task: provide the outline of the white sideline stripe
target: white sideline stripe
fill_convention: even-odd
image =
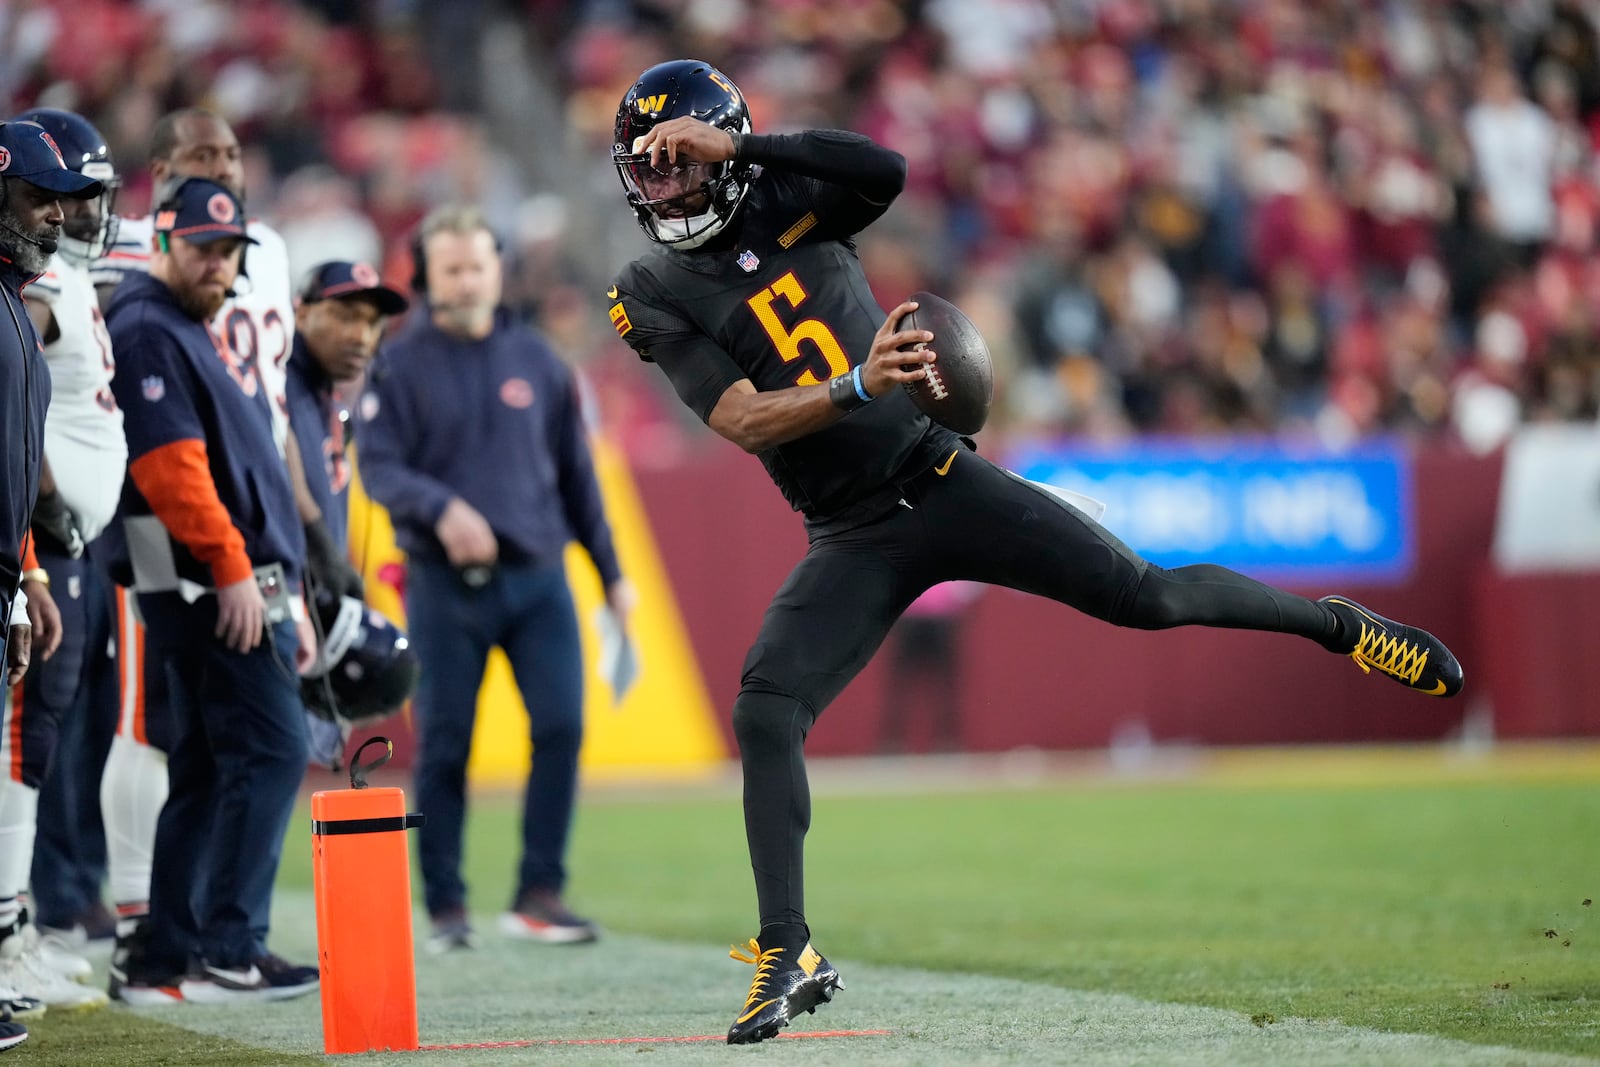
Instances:
[[[810,1067],[868,1067],[993,1064],[1212,1067],[1595,1067],[1599,1060],[1484,1046],[1427,1035],[1383,1032],[1324,1020],[1287,1019],[1258,1027],[1243,1013],[995,978],[864,965],[835,957],[847,987],[832,1004],[794,1023],[792,1030],[890,1029],[893,1036],[769,1042],[760,1052],[763,1064],[795,1063]],[[477,952],[417,957],[421,1039],[424,1044],[724,1033],[746,990],[752,972],[713,944],[686,945],[615,934],[581,947],[512,943],[495,936],[493,915],[476,917],[485,944]],[[161,1014],[161,1021],[270,1050],[314,1055],[321,1052],[320,998],[313,996],[249,1008],[194,1005]],[[361,1067],[492,1067],[559,1062],[636,1065],[642,1045],[540,1046],[518,1049],[369,1054]],[[273,947],[293,960],[311,960],[314,928],[310,895],[281,893],[275,909]],[[649,1045],[651,1066],[733,1061],[741,1052],[709,1043]]]

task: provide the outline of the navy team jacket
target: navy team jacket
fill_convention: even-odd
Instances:
[[[357,460],[364,488],[390,512],[399,546],[414,557],[445,558],[433,528],[451,498],[458,495],[486,518],[499,542],[503,561],[558,563],[566,544],[574,538],[584,546],[607,586],[621,576],[588,448],[573,374],[541,337],[501,309],[491,333],[481,341],[457,338],[437,328],[423,311],[413,325],[383,348],[358,408]]]
[[[297,332],[287,368],[287,398],[290,426],[299,447],[309,492],[321,511],[325,525],[341,547],[348,547],[347,490],[350,478],[350,469],[345,450],[345,434],[341,411],[334,401],[334,384],[309,350],[304,335]]]
[[[119,512],[124,518],[154,514],[172,536],[177,575],[204,586],[221,587],[248,577],[254,567],[280,562],[295,587],[306,546],[287,470],[274,442],[267,398],[253,369],[204,324],[185,315],[167,285],[146,274],[130,274],[115,291],[107,322],[118,364],[112,388],[124,416],[129,456],[129,477]]]
[[[19,586],[24,545],[37,492],[44,444],[44,423],[51,392],[50,376],[35,328],[29,319],[20,290],[36,276],[23,273],[8,259],[0,255],[0,297],[7,309],[0,313],[0,543],[0,626],[7,626],[10,605]]]

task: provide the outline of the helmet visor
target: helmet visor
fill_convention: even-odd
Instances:
[[[662,156],[658,157],[659,165],[652,167],[648,154],[616,156],[615,162],[630,199],[638,206],[647,208],[660,219],[681,219],[699,216],[709,208],[713,182],[720,176],[724,165],[684,161],[670,163]]]

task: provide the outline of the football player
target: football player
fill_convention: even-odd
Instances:
[[[45,430],[45,471],[32,525],[36,551],[63,619],[62,642],[53,656],[34,665],[8,712],[4,732],[10,775],[4,785],[8,801],[0,807],[0,831],[19,841],[20,882],[9,872],[0,889],[0,918],[25,884],[35,858],[35,832],[45,839],[39,851],[47,856],[34,890],[46,926],[69,927],[99,899],[101,866],[78,871],[71,863],[51,863],[62,845],[76,852],[82,820],[65,808],[81,794],[97,803],[100,768],[82,757],[93,747],[84,740],[90,690],[109,682],[114,665],[106,654],[109,616],[101,602],[107,593],[84,549],[111,522],[120,494],[127,459],[121,414],[109,389],[114,367],[109,340],[88,271],[116,227],[112,211],[119,183],[103,135],[81,115],[57,109],[35,108],[12,119],[36,123],[49,135],[70,169],[101,182],[99,196],[63,202],[62,236],[46,270],[25,292],[29,313],[41,338],[53,386]],[[91,975],[91,965],[62,938],[28,930],[27,908],[13,922],[22,952],[8,955],[0,938],[0,979],[58,1008],[94,1007],[106,1002],[105,993],[78,983]]]
[[[745,98],[729,77],[702,61],[678,60],[650,67],[627,92],[615,117],[613,160],[631,209],[655,250],[624,267],[606,294],[610,319],[621,338],[666,374],[683,402],[719,434],[759,457],[782,493],[805,520],[810,548],[770,605],[746,662],[732,717],[743,764],[745,821],[761,927],[739,958],[756,966],[755,978],[727,1037],[732,1044],[765,1040],[840,989],[839,972],[812,946],[803,903],[803,845],[811,814],[802,745],[816,717],[864,666],[901,612],[929,587],[946,580],[977,580],[1043,595],[1120,626],[1154,629],[1192,624],[1283,632],[1312,640],[1425,694],[1450,696],[1462,687],[1462,669],[1442,643],[1424,631],[1387,620],[1341,597],[1307,600],[1211,564],[1166,570],[1145,561],[1080,510],[977,455],[974,444],[924,417],[899,385],[924,379],[939,342],[929,331],[898,329],[910,302],[883,314],[873,298],[855,249],[854,236],[883,214],[905,185],[904,157],[857,134],[833,130],[753,134]]]
[[[22,298],[22,289],[47,270],[58,245],[66,215],[61,201],[97,198],[104,190],[99,181],[69,168],[50,134],[36,123],[0,122],[0,298],[10,330],[0,329],[0,424],[6,433],[0,463],[0,605],[4,610],[3,656],[7,690],[22,683],[35,651],[42,660],[51,657],[60,639],[60,616],[33,550],[30,529],[41,481],[47,414],[52,388],[41,339]],[[10,1020],[19,1011],[36,1013],[44,1008],[39,999],[18,994],[8,983],[19,979],[36,988],[51,979],[37,965],[19,898],[30,865],[37,793],[19,774],[21,715],[16,707],[8,711],[3,744],[8,774],[0,783],[0,983],[8,986],[0,995],[9,1003],[0,1008],[0,1048],[26,1038],[26,1029]]]
[[[41,337],[54,388],[46,430],[46,469],[54,463],[34,515],[36,540],[66,621],[62,648],[26,681],[24,701],[57,705],[61,720],[55,760],[41,788],[32,876],[34,913],[46,948],[78,949],[92,939],[110,938],[114,922],[99,898],[105,874],[105,845],[99,810],[100,778],[115,722],[117,680],[110,633],[110,583],[93,542],[111,521],[120,496],[126,456],[121,413],[109,388],[115,361],[88,269],[116,236],[115,199],[121,183],[103,136],[90,122],[73,112],[41,106],[18,116],[46,128],[74,169],[103,183],[102,196],[67,205],[59,248],[46,272],[24,292]]]

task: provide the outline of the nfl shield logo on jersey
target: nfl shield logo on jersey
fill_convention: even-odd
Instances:
[[[752,272],[756,270],[759,265],[759,259],[752,251],[746,250],[739,255],[737,259],[738,264],[745,272]]]
[[[165,387],[164,378],[158,375],[151,375],[142,379],[141,384],[142,395],[146,401],[153,402],[161,401],[165,394]]]

